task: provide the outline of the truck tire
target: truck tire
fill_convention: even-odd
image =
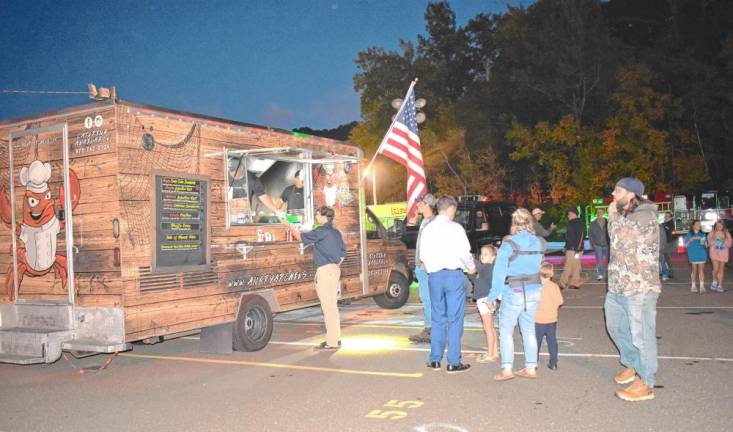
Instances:
[[[406,277],[401,273],[393,270],[390,275],[387,289],[385,293],[373,297],[376,304],[382,308],[387,309],[396,309],[402,307],[407,301],[409,297],[409,283]]]
[[[268,343],[271,337],[273,329],[273,316],[269,305],[266,300],[258,295],[241,297],[238,316],[233,328],[233,349],[237,351],[257,351],[263,349]]]

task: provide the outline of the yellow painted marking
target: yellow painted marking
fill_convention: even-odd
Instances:
[[[162,360],[192,362],[201,363],[264,367],[286,369],[303,370],[321,372],[328,372],[348,374],[404,378],[421,378],[424,373],[410,373],[384,372],[360,370],[331,368],[273,363],[236,360],[229,360],[191,357],[171,356],[165,356],[127,353],[123,353],[119,356],[134,358]]]
[[[371,328],[382,328],[405,329],[423,329],[423,326],[390,324],[354,324],[341,322],[342,327]],[[317,326],[322,327],[324,323],[304,322],[282,321],[275,321],[275,324],[281,324],[297,326]],[[472,331],[483,332],[482,328],[465,327],[463,331]]]

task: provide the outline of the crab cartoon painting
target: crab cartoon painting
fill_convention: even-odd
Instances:
[[[59,189],[59,210],[57,214],[56,203],[48,184],[52,174],[52,167],[50,163],[35,160],[28,166],[20,170],[20,182],[26,188],[22,202],[22,216],[20,224],[16,224],[15,234],[22,244],[17,246],[17,284],[20,288],[24,276],[39,277],[46,275],[52,270],[65,290],[68,277],[66,256],[57,253],[57,236],[65,227],[64,213],[65,195],[63,185]],[[4,185],[0,185],[0,218],[8,227],[12,227],[12,206],[8,192]],[[69,187],[72,210],[78,205],[81,193],[79,180],[75,172],[69,169]],[[7,295],[11,302],[14,298],[13,269],[11,263],[7,273],[6,282]]]

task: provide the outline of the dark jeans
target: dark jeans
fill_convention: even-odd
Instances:
[[[558,344],[556,334],[557,322],[544,324],[539,323],[535,323],[535,329],[537,341],[537,345],[538,353],[541,347],[543,338],[546,336],[550,358],[549,365],[556,366],[558,362]]]

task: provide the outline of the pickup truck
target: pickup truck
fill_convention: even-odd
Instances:
[[[487,201],[461,197],[459,201],[455,221],[459,223],[464,227],[471,246],[471,252],[478,256],[481,246],[488,244],[500,245],[504,236],[508,234],[511,224],[511,215],[517,208],[516,204],[506,201]],[[410,226],[401,226],[393,228],[402,231],[401,238],[410,252],[410,266],[414,268],[414,250],[416,246],[419,224]]]

